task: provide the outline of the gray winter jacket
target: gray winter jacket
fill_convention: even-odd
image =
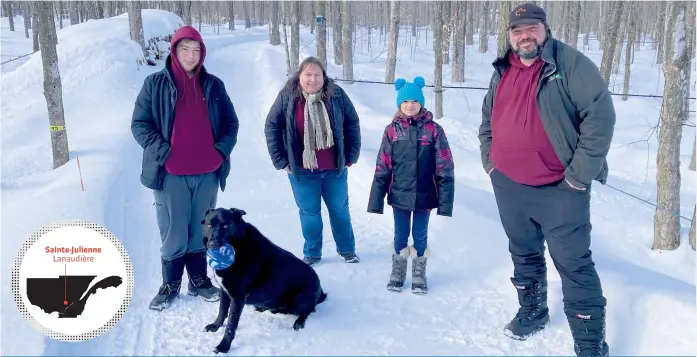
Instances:
[[[543,125],[556,154],[565,167],[565,178],[576,187],[588,187],[593,180],[606,184],[608,173],[606,157],[610,148],[616,119],[614,107],[611,96],[597,66],[584,54],[560,41],[550,37],[544,44],[541,56],[544,63],[537,89],[537,104]],[[504,72],[510,65],[508,58],[509,48],[504,55],[493,62],[494,72],[491,78],[488,92],[483,100],[482,111],[482,121],[479,131],[481,158],[484,169],[488,172],[494,166],[489,157],[492,138],[490,122],[495,93],[500,80]]]

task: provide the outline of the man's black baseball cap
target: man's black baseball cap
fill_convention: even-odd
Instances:
[[[547,20],[545,11],[540,7],[534,4],[526,3],[519,6],[517,6],[510,12],[509,17],[509,22],[508,27],[509,29],[515,26],[520,25],[533,25]]]

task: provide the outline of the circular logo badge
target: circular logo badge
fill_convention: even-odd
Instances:
[[[105,228],[95,223],[80,220],[58,222],[44,227],[35,232],[24,244],[15,263],[12,275],[12,289],[16,304],[24,317],[32,326],[45,335],[60,341],[85,341],[100,336],[117,324],[129,306],[133,290],[133,270],[129,256],[120,241]]]

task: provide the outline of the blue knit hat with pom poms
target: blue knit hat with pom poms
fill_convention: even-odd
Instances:
[[[419,102],[422,108],[424,106],[424,101],[425,101],[422,89],[425,85],[425,81],[423,77],[419,76],[416,76],[411,84],[402,78],[398,78],[394,83],[396,92],[398,92],[397,97],[397,108],[400,108],[401,103],[408,100],[415,100]]]

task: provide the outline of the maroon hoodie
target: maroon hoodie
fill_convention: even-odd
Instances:
[[[497,170],[516,182],[523,184],[535,186],[547,184],[560,180],[564,177],[564,167],[558,158],[547,135],[542,123],[536,100],[536,96],[538,81],[544,63],[540,58],[530,66],[524,65],[517,54],[511,52],[508,58],[511,65],[504,73],[498,86],[495,94],[491,117],[492,145],[490,151],[490,158]]]
[[[194,175],[216,171],[223,161],[223,157],[215,147],[208,110],[199,79],[206,53],[206,49],[201,36],[196,29],[190,26],[183,26],[175,32],[172,39],[170,52],[171,60],[171,67],[178,94],[175,110],[173,129],[170,142],[171,148],[165,167],[170,174],[177,175]],[[200,61],[193,76],[189,77],[177,58],[176,44],[183,39],[189,39],[199,41],[201,48]]]

